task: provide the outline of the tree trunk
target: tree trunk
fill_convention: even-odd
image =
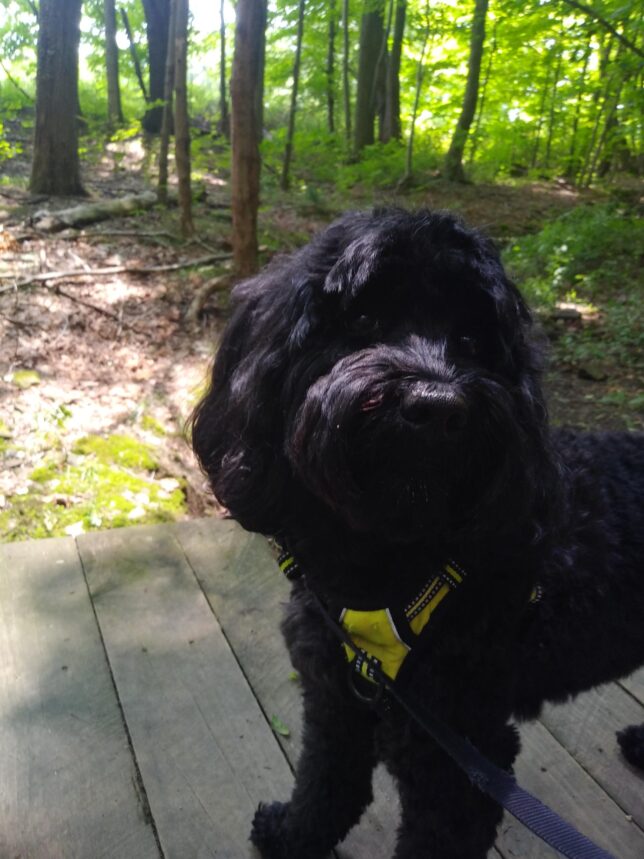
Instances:
[[[388,58],[386,76],[384,113],[381,134],[381,141],[386,142],[392,139],[401,139],[400,106],[400,69],[403,39],[405,24],[407,0],[396,0],[396,4],[392,45]]]
[[[219,84],[220,94],[220,114],[218,126],[218,132],[228,140],[230,137],[230,120],[227,96],[226,73],[226,34],[224,12],[224,0],[221,0],[220,7],[220,80]]]
[[[81,183],[79,166],[77,113],[78,95],[78,49],[80,37],[80,17],[82,0],[41,0],[39,19],[37,83],[34,148],[30,184],[32,193],[55,195],[79,195],[85,193]]]
[[[468,161],[468,166],[473,164],[479,141],[479,133],[486,99],[487,91],[497,47],[497,30],[498,18],[494,23],[491,50],[490,50],[477,111],[474,130],[471,136],[471,146]]]
[[[266,0],[238,0],[236,10],[236,25],[231,94],[232,107],[231,122],[232,153],[231,184],[233,258],[235,274],[239,276],[251,275],[257,268],[257,214],[259,202],[259,185],[261,165],[259,149],[261,130],[258,106],[260,99],[267,11]]]
[[[349,73],[349,23],[348,19],[349,13],[349,0],[343,0],[343,9],[342,13],[343,25],[343,62],[342,66],[343,96],[345,135],[348,147],[351,143],[352,133]]]
[[[563,40],[564,34],[560,33],[559,48],[557,54],[557,59],[552,83],[546,145],[544,164],[545,169],[549,168],[551,155],[556,113],[557,85],[560,77],[563,58]]]
[[[151,106],[146,112],[143,119],[143,127],[149,134],[158,134],[161,128],[162,118],[162,102],[164,95],[164,85],[170,16],[170,0],[142,0],[145,13],[148,47],[149,83],[149,102],[160,102],[155,106]]]
[[[583,99],[585,92],[587,71],[592,49],[590,38],[584,53],[581,75],[578,80],[578,88],[573,121],[572,125],[570,146],[567,165],[565,175],[568,180],[574,183],[580,164],[580,160],[577,151],[577,137]]]
[[[401,185],[407,183],[411,180],[413,173],[413,150],[416,120],[417,118],[424,75],[424,59],[426,52],[430,34],[430,0],[427,0],[425,15],[425,26],[423,34],[423,40],[420,59],[418,63],[416,79],[416,89],[413,108],[406,154],[406,163],[405,174],[402,178]]]
[[[158,198],[161,203],[167,203],[169,139],[174,127],[173,116],[174,116],[173,105],[174,101],[173,97],[175,82],[175,59],[177,28],[177,2],[173,0],[171,7],[171,13],[169,25],[168,40],[164,86],[164,103],[162,111],[162,120],[160,138],[158,184]]]
[[[187,47],[189,0],[173,0],[175,23],[174,63],[175,67],[175,115],[174,119],[175,135],[175,157],[178,181],[181,230],[185,238],[195,233],[192,217],[189,117],[188,112],[187,87]]]
[[[136,75],[144,100],[148,102],[148,96],[147,89],[144,82],[137,50],[133,37],[128,15],[124,7],[120,7],[121,16],[128,40],[131,58],[134,66]]]
[[[488,4],[488,0],[475,0],[475,7],[472,26],[467,80],[462,110],[445,161],[445,172],[446,178],[452,181],[466,181],[462,163],[464,149],[466,144],[469,130],[475,114],[478,94],[480,70],[485,36],[485,21]]]
[[[326,77],[327,91],[327,119],[328,129],[330,133],[334,133],[335,129],[335,45],[336,23],[336,0],[329,0],[328,50],[327,55]]]
[[[116,40],[116,19],[115,0],[104,0],[105,46],[108,99],[108,125],[113,128],[123,122],[119,82],[119,67],[118,48]]]
[[[354,143],[356,152],[360,152],[366,146],[374,143],[374,125],[376,112],[375,95],[376,73],[383,40],[384,26],[384,10],[385,0],[365,0],[361,23],[360,45]]]
[[[285,191],[289,189],[289,175],[292,156],[295,125],[295,116],[297,108],[297,97],[299,82],[303,33],[304,17],[305,4],[306,0],[299,0],[296,45],[296,50],[293,71],[293,82],[289,115],[286,144],[280,184],[281,189]]]

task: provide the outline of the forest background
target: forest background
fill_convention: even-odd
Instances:
[[[643,7],[635,0],[269,0],[191,0],[95,0],[0,0],[0,539],[25,539],[202,514],[211,504],[184,440],[183,425],[203,386],[209,358],[226,317],[230,285],[277,253],[295,248],[345,209],[385,204],[455,209],[494,238],[552,342],[548,384],[554,421],[590,428],[644,428],[641,178],[643,155]]]

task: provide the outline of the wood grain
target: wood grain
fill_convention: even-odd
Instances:
[[[248,840],[250,821],[260,798],[289,795],[291,780],[290,769],[175,539],[165,527],[142,527],[87,535],[77,540],[123,708],[166,859],[241,859],[255,855]]]
[[[36,859],[108,859],[155,859],[161,855],[148,819],[145,798],[137,787],[137,775],[73,539],[67,538],[0,545],[0,856]]]

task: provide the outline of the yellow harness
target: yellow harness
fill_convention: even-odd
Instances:
[[[432,615],[445,598],[463,582],[466,574],[455,562],[449,561],[440,571],[427,581],[421,590],[409,603],[401,614],[386,608],[371,610],[342,609],[339,614],[339,623],[355,646],[342,643],[348,661],[357,673],[375,683],[374,671],[377,667],[391,679],[395,680],[404,662],[427,625]],[[293,556],[286,552],[277,560],[281,570],[290,581],[302,574]]]
[[[428,581],[414,599],[405,607],[403,617],[396,623],[389,608],[366,611],[344,608],[340,615],[340,623],[355,645],[355,651],[347,643],[343,645],[348,661],[354,665],[354,669],[368,680],[375,682],[372,675],[374,662],[390,679],[395,680],[403,663],[436,609],[446,597],[462,583],[466,573],[453,562],[448,562],[440,572]]]

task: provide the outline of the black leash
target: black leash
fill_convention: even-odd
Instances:
[[[382,670],[378,662],[365,651],[357,647],[345,631],[328,612],[320,598],[307,585],[307,590],[325,622],[337,638],[359,656],[352,665],[359,666],[365,660],[370,663],[370,674],[379,686],[373,698],[374,703],[380,699],[383,687],[411,718],[421,727],[466,774],[473,784],[500,804],[532,832],[568,859],[617,859],[613,855],[595,844],[533,795],[518,785],[513,776],[490,761],[468,740],[455,733],[451,728],[427,712],[418,713],[398,692],[393,682]],[[297,575],[286,575],[291,581]],[[297,568],[298,578],[302,572]]]

